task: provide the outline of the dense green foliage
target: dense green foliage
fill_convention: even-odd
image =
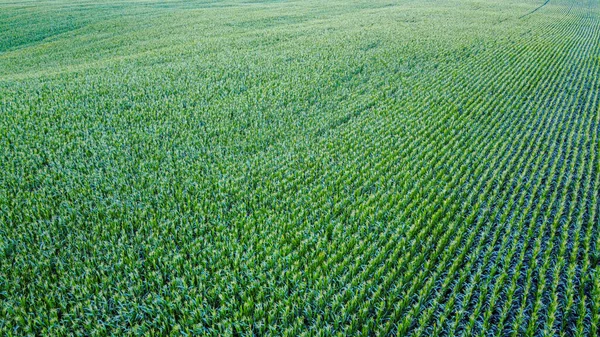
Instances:
[[[598,336],[600,327],[600,2],[596,0],[485,0],[99,1],[0,1],[0,335],[189,335],[540,336]]]

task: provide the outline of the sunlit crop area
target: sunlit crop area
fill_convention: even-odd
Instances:
[[[0,336],[214,335],[225,336],[600,336],[600,0],[224,0],[39,1],[0,0]]]

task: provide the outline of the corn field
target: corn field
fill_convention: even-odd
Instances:
[[[600,0],[222,0],[83,0],[0,0],[0,336],[345,336],[600,336]]]

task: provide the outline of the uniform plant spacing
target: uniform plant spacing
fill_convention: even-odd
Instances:
[[[240,0],[0,1],[0,336],[197,336],[600,336],[600,0],[300,0],[278,1]]]

